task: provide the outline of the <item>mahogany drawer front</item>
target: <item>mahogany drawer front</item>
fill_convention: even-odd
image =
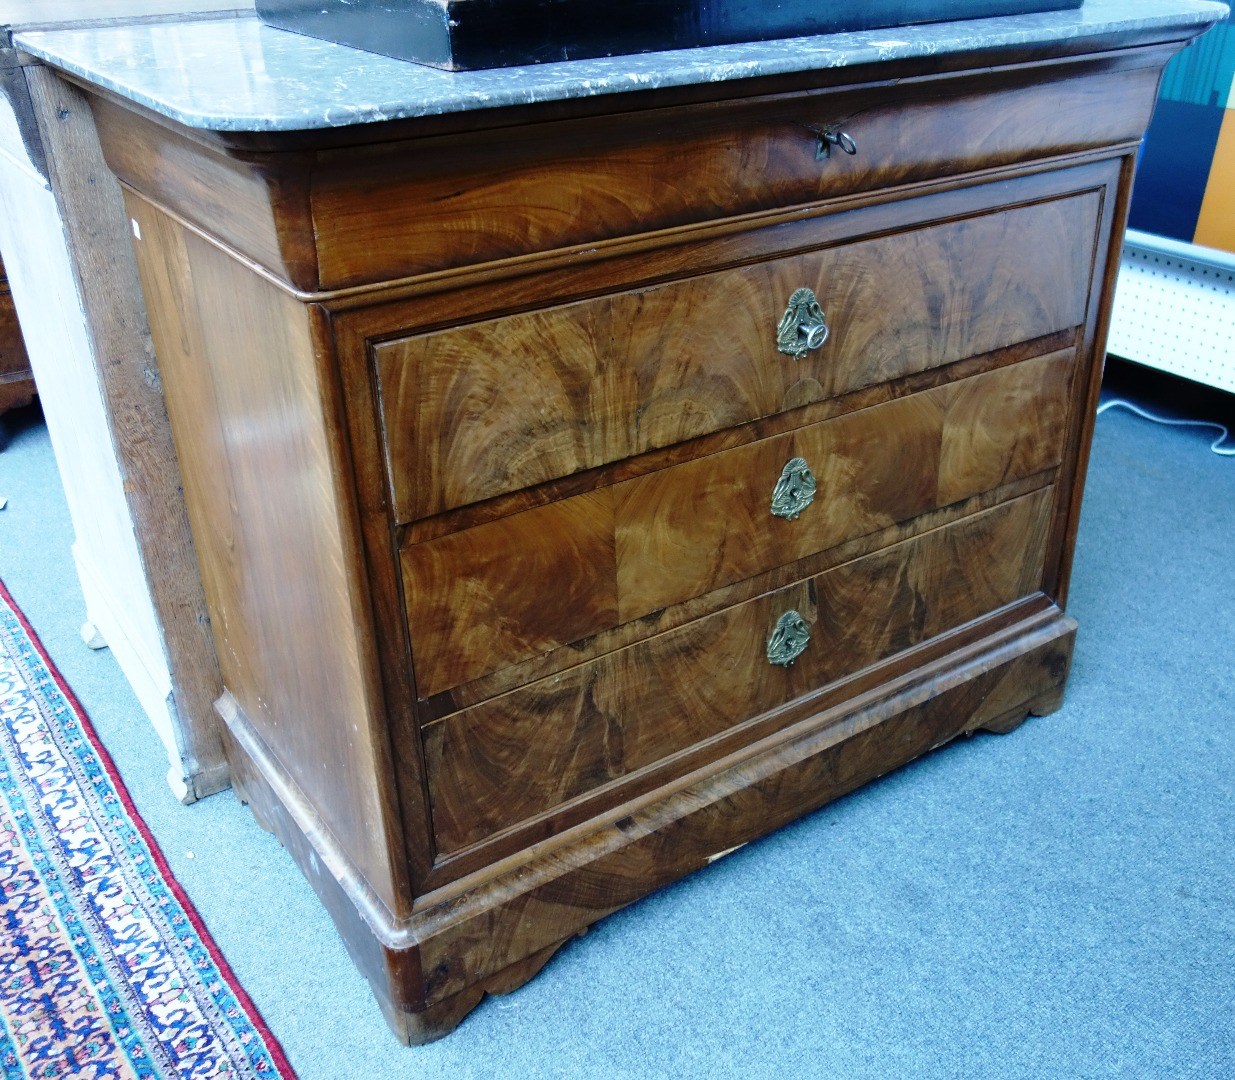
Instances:
[[[379,344],[374,348],[394,517],[403,523],[862,388],[1073,327],[1083,321],[1100,199],[1094,192],[931,226],[634,291]],[[791,295],[804,286],[815,292],[831,332],[825,343],[797,359],[778,351],[777,329]]]
[[[419,695],[431,696],[530,657],[912,518],[1056,466],[1062,454],[1074,355],[1068,349],[954,382],[409,547],[402,551],[405,597]],[[817,480],[817,496],[793,521],[771,514],[771,497],[786,462],[802,456]]]
[[[1040,585],[1052,497],[1049,487],[922,535],[475,706],[432,725],[424,733],[434,829],[439,855],[452,852],[665,758],[1036,591]],[[796,611],[810,631],[805,648],[788,667],[768,661],[769,640],[782,616]]]
[[[415,140],[366,149],[321,152],[313,165],[312,211],[320,288],[353,286],[772,210],[1138,139],[1146,124],[1158,73],[1142,58],[1130,56],[1116,60],[1078,61],[1046,69],[950,76],[769,98],[635,112],[598,122],[586,119]],[[823,129],[843,129],[855,141],[855,155],[836,149],[818,159]]]

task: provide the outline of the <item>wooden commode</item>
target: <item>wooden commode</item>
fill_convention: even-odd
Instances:
[[[124,190],[226,690],[220,702],[236,786],[303,867],[401,1039],[422,1042],[448,1032],[486,993],[511,991],[591,922],[965,732],[1009,729],[1060,704],[1077,626],[1063,611],[1110,303],[1135,157],[1165,61],[1222,10],[1164,0],[1157,19],[1092,33],[808,70],[309,130],[227,131],[186,124],[97,86],[92,101],[103,149]]]

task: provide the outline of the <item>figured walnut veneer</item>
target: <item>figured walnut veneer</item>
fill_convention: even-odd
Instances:
[[[764,715],[862,669],[1034,592],[1041,577],[1050,493],[1047,489],[849,563],[517,690],[439,722],[426,731],[426,754],[437,845],[444,853],[477,842],[492,833],[711,738],[751,717]],[[810,644],[792,666],[769,665],[764,652],[771,628],[787,610],[797,611],[811,628]]]
[[[411,547],[404,551],[405,591],[417,687],[426,697],[508,665],[693,598],[1054,466],[1059,460],[1075,353],[1067,351],[989,372],[676,466]],[[785,462],[799,455],[813,466],[820,491],[816,502],[792,522],[770,514],[770,497]]]
[[[1098,196],[1091,194],[970,218],[553,309],[509,317],[376,346],[377,369],[397,520],[421,517],[781,412],[1080,324],[1097,220]],[[786,361],[778,352],[774,329],[794,288],[805,285],[815,292],[832,328],[827,343],[798,361]],[[1015,255],[1032,249],[1043,234],[1066,238],[1026,264]]]
[[[225,686],[220,704],[237,788],[286,845],[323,899],[397,1035],[412,1042],[442,1036],[484,997],[528,979],[560,945],[609,912],[966,731],[1009,729],[1060,704],[1076,626],[1063,612],[1105,333],[1134,161],[1162,66],[1195,28],[1167,28],[1094,43],[1092,55],[1069,55],[1067,43],[397,123],[314,134],[224,135],[188,131],[101,96],[94,103],[106,156],[124,184]],[[798,360],[777,350],[777,324],[796,289],[816,292],[831,334]],[[772,492],[789,460],[812,470],[815,498],[791,519],[771,514]],[[769,663],[768,638],[790,610],[810,636],[792,664]],[[815,157],[821,124],[843,123],[859,153]]]

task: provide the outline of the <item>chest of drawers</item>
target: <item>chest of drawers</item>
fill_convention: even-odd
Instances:
[[[400,1038],[420,1042],[448,1032],[488,992],[507,992],[531,976],[561,944],[612,911],[967,731],[1005,731],[1060,704],[1076,627],[1063,610],[1118,246],[1135,155],[1163,64],[1197,25],[1000,50],[312,133],[244,135],[194,131],[103,93],[92,101],[107,160],[123,183],[227,693],[220,700],[236,787],[304,868]]]

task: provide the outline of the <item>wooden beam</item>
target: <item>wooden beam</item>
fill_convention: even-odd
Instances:
[[[213,703],[223,690],[198,567],[190,534],[176,458],[128,231],[129,225],[120,190],[103,161],[92,115],[83,94],[44,66],[24,69],[51,186],[62,218],[106,414],[145,573],[159,624],[171,677],[174,708],[190,800],[227,787],[228,777]]]

